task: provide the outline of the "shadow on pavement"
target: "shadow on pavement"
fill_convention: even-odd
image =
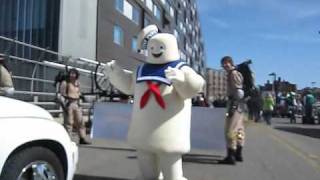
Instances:
[[[214,155],[209,155],[193,154],[187,154],[182,157],[184,163],[185,162],[195,163],[204,164],[219,164],[219,160],[220,162],[223,158],[222,156]]]
[[[128,179],[123,179],[108,177],[100,177],[85,175],[77,174],[74,176],[74,180],[130,180]]]
[[[80,145],[81,148],[90,149],[106,150],[119,151],[127,151],[134,152],[137,150],[130,148],[125,148],[109,147],[104,147],[96,146],[88,145],[90,146],[86,145]]]
[[[307,128],[293,127],[277,127],[274,129],[278,129],[279,130],[288,132],[302,135],[320,139],[320,129]]]

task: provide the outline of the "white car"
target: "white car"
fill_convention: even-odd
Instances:
[[[45,110],[37,106],[21,101],[4,97],[0,97],[0,180],[71,180],[75,172],[78,160],[78,146],[73,142],[71,140],[63,126],[54,121],[53,117]]]

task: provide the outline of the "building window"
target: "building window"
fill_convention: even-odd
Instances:
[[[133,8],[131,4],[126,1],[128,0],[124,0],[124,8],[122,13],[128,18],[131,20],[133,19]]]
[[[134,52],[137,52],[138,48],[137,47],[137,38],[135,35],[132,39],[131,43],[131,47]]]
[[[151,12],[153,9],[153,1],[151,0],[146,0],[146,5],[149,9]]]
[[[124,37],[123,39],[123,31],[121,27],[117,25],[115,25],[113,29],[113,42],[121,46],[123,46],[124,42],[123,41]]]
[[[170,16],[173,17],[174,17],[175,13],[174,8],[170,7]]]
[[[166,0],[165,9],[169,11],[171,7],[170,2],[169,0]]]
[[[115,8],[125,16],[131,20],[135,23],[139,25],[140,15],[139,9],[138,9],[130,4],[127,0],[116,0],[115,4]]]
[[[22,42],[40,47],[49,49],[54,51],[58,51],[59,38],[60,10],[60,0],[29,0],[25,1],[19,0],[0,0],[0,36],[4,36],[8,38],[15,39]],[[0,39],[0,53],[7,53],[10,55],[17,56],[21,58],[32,59],[37,59],[40,57],[49,61],[58,59],[58,56],[50,53],[46,53],[30,47],[20,45],[16,43],[10,43]],[[29,77],[35,66],[32,64],[23,62],[10,58],[8,65],[14,76],[18,76]],[[42,79],[52,78],[51,75],[57,73],[52,69],[48,69],[45,67],[39,67],[36,72],[35,77]],[[29,91],[30,81],[26,81],[21,79],[15,79],[14,85],[16,90]],[[33,87],[35,91],[48,92],[52,92],[55,90],[43,83],[35,83]],[[28,102],[30,96],[22,96],[18,99],[27,100]]]
[[[179,34],[177,30],[175,28],[174,33],[174,35],[177,39],[179,42]]]
[[[140,13],[138,9],[134,7],[133,6],[133,11],[132,18],[134,19],[132,19],[135,23],[139,25],[140,17]]]
[[[124,6],[124,1],[122,0],[115,0],[115,5],[117,10],[121,12],[123,12]]]
[[[151,22],[146,16],[144,19],[144,27],[145,27],[151,24],[149,23]]]
[[[178,27],[178,21],[179,23],[178,19],[178,15],[179,15],[177,10],[176,9],[174,14],[176,14],[175,19],[175,23]]]
[[[161,13],[160,8],[156,5],[154,5],[154,11],[153,12],[155,17],[160,21],[161,21]]]

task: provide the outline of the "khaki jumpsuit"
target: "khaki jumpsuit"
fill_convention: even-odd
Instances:
[[[244,104],[243,100],[236,99],[237,95],[237,90],[243,88],[243,78],[240,72],[236,71],[237,70],[233,70],[228,72],[227,78],[228,88],[227,86],[228,95],[229,99],[227,109],[227,115],[225,123],[225,136],[227,147],[228,148],[232,148],[230,149],[236,150],[237,146],[243,146],[244,144],[245,139],[244,124],[244,119],[243,108]]]
[[[75,123],[77,130],[81,139],[86,137],[86,130],[82,115],[82,110],[80,106],[79,107],[80,89],[80,85],[79,81],[75,81],[75,83],[74,83],[63,81],[60,86],[60,91],[62,95],[66,98],[66,111],[67,115],[64,119],[64,125],[69,134],[71,135],[72,133],[74,123]]]

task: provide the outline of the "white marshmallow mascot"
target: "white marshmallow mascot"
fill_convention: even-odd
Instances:
[[[142,30],[138,36],[138,42],[141,49],[147,49],[148,54],[146,58],[146,63],[139,66],[135,72],[124,70],[118,66],[114,60],[108,63],[105,68],[105,72],[114,86],[124,93],[134,95],[134,99],[132,119],[128,134],[128,140],[129,144],[137,149],[139,166],[144,180],[154,180],[158,178],[161,171],[165,180],[187,180],[183,176],[181,155],[190,151],[190,135],[191,113],[191,98],[203,89],[204,79],[199,75],[182,60],[181,62],[176,38],[172,34],[160,33],[155,25],[149,25]]]

